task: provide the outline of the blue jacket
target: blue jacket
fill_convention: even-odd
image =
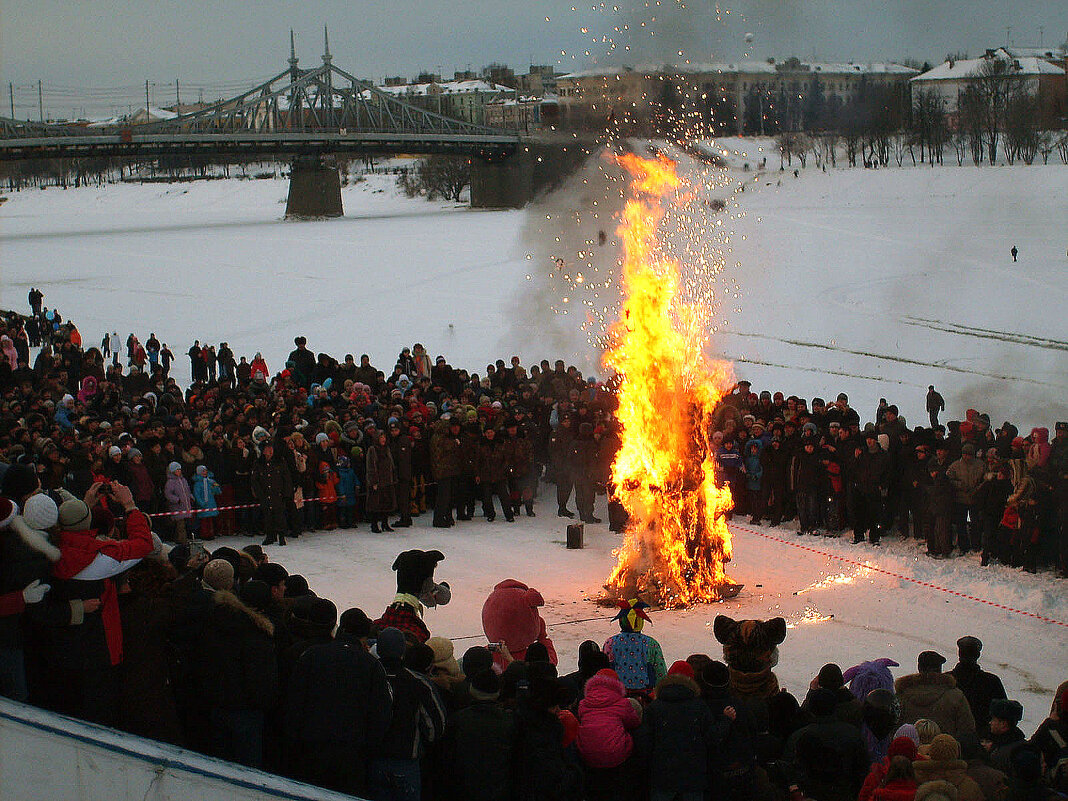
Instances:
[[[195,475],[193,483],[193,493],[198,509],[198,518],[212,518],[218,516],[216,498],[221,492],[221,488],[209,472],[207,476]]]
[[[337,492],[339,496],[344,496],[343,498],[339,497],[338,504],[344,506],[354,506],[356,503],[356,498],[359,487],[359,481],[354,470],[350,467],[347,467],[338,469],[339,481]]]

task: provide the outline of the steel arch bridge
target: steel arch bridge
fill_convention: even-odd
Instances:
[[[406,102],[333,65],[327,39],[322,65],[313,69],[300,69],[292,42],[288,69],[236,96],[175,118],[134,125],[124,122],[94,127],[30,122],[0,117],[0,161],[48,158],[97,157],[150,158],[175,155],[237,156],[318,156],[337,153],[368,154],[374,153],[457,154],[492,160],[510,156],[520,147],[520,132],[484,126],[439,114]]]

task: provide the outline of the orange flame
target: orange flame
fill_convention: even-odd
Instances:
[[[618,231],[624,243],[622,274],[625,296],[619,321],[611,329],[611,345],[604,357],[605,366],[620,373],[623,382],[618,395],[622,445],[611,469],[616,496],[631,516],[617,564],[604,587],[615,597],[637,597],[671,607],[718,600],[730,586],[723,567],[731,559],[731,538],[724,515],[733,505],[728,487],[717,485],[711,419],[716,403],[730,385],[730,365],[709,363],[702,350],[707,310],[685,303],[680,297],[680,266],[659,247],[657,230],[664,213],[663,200],[676,193],[680,185],[674,163],[662,156],[652,160],[626,153],[616,159],[632,175],[631,198],[626,204]]]

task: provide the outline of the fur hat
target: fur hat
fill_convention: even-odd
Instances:
[[[427,640],[426,645],[432,649],[434,655],[432,666],[437,673],[444,673],[451,676],[458,677],[463,676],[459,664],[454,656],[454,647],[452,642],[445,637],[435,636]]]
[[[1015,725],[1021,721],[1023,716],[1023,707],[1019,702],[1009,699],[995,699],[990,702],[989,711],[991,718],[995,718],[1009,723]]]
[[[216,558],[209,561],[205,566],[203,572],[203,582],[216,591],[228,591],[232,589],[235,572],[233,566],[225,559]]]
[[[959,759],[961,752],[959,743],[955,738],[948,734],[939,734],[932,741],[929,746],[928,755],[932,761],[951,761]]]
[[[42,494],[36,494],[27,499],[23,506],[22,517],[31,528],[41,531],[46,531],[57,524],[59,512],[58,506],[50,496]]]

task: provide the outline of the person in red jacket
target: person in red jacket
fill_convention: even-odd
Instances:
[[[84,625],[56,630],[52,640],[49,682],[57,711],[107,725],[115,721],[118,677],[117,668],[123,661],[122,630],[115,577],[151,553],[155,548],[148,517],[138,510],[128,487],[113,481],[110,485],[111,499],[125,511],[127,539],[117,540],[99,536],[93,525],[93,508],[103,487],[99,482],[91,487],[83,501],[66,493],[59,509],[59,559],[51,568],[56,581],[53,591],[59,597],[70,599],[100,598],[100,615],[85,619]]]

